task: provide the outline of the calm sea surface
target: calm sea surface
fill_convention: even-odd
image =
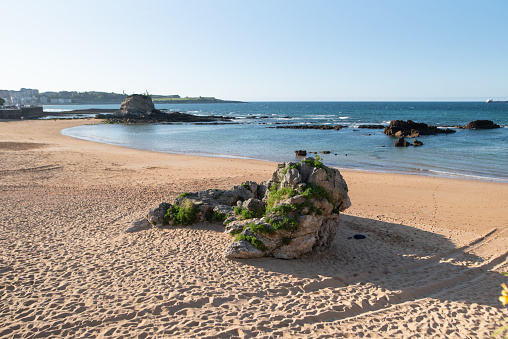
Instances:
[[[156,108],[202,115],[219,115],[237,118],[230,123],[214,125],[210,124],[94,125],[81,126],[62,130],[63,134],[82,139],[140,149],[205,156],[248,158],[281,162],[296,160],[294,151],[301,149],[310,152],[330,151],[330,154],[319,154],[327,165],[342,168],[371,171],[406,173],[502,182],[508,181],[508,103],[487,104],[482,102],[252,102],[233,104],[172,104],[156,105]],[[359,124],[379,124],[388,125],[389,121],[399,119],[444,126],[466,125],[470,121],[484,119],[491,120],[504,127],[492,130],[459,130],[453,134],[418,137],[425,144],[420,147],[397,148],[393,146],[396,139],[383,134],[382,130],[357,129]],[[311,124],[342,125],[348,127],[338,130],[301,130],[268,128],[282,124]],[[120,105],[66,106],[45,106],[44,111],[93,108],[118,108]]]

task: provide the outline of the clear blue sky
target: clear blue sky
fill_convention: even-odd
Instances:
[[[83,1],[31,1],[18,0],[1,2],[0,29],[1,48],[0,59],[0,89],[37,88],[42,91],[72,90],[164,94],[179,94],[183,96],[213,96],[225,99],[250,100],[463,100],[508,99],[508,1],[432,0],[276,1],[207,0]]]

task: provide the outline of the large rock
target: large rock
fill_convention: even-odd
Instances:
[[[245,182],[228,190],[210,189],[205,191],[184,193],[175,199],[173,204],[163,203],[148,212],[147,217],[137,222],[130,231],[145,229],[154,226],[178,224],[178,209],[186,208],[194,214],[188,218],[192,223],[206,221],[223,221],[225,232],[235,237],[233,241],[226,249],[223,255],[228,258],[253,258],[265,256],[287,259],[297,258],[307,253],[322,251],[329,247],[335,236],[340,212],[348,208],[351,204],[346,183],[338,170],[323,165],[316,155],[316,159],[310,157],[298,162],[293,162],[279,165],[269,181],[263,183]]]
[[[157,227],[162,227],[164,224],[164,216],[168,209],[172,207],[172,205],[168,203],[164,202],[162,202],[159,206],[153,209],[150,209],[146,217],[147,220],[153,225]]]
[[[492,121],[488,120],[475,120],[477,121],[472,121],[468,123],[469,124],[464,127],[466,129],[489,129],[500,128],[500,126],[496,124]]]
[[[390,122],[389,126],[384,128],[384,133],[389,136],[404,137],[416,138],[422,135],[434,135],[440,133],[455,133],[456,131],[452,129],[447,128],[445,129],[441,129],[435,126],[430,126],[424,123],[417,123],[410,120],[405,121],[399,120],[394,120]]]
[[[150,115],[154,112],[156,112],[154,105],[150,96],[146,95],[133,94],[129,96],[122,102],[120,110],[120,115],[141,116],[145,116]]]
[[[305,158],[301,163],[293,162],[279,166],[267,183],[269,190],[263,199],[267,204],[267,211],[263,218],[240,221],[233,221],[227,225],[227,233],[236,234],[236,241],[229,245],[223,255],[228,258],[241,258],[258,257],[260,253],[244,246],[240,246],[237,242],[249,242],[266,256],[271,256],[283,259],[297,258],[305,254],[323,250],[329,247],[335,236],[339,218],[339,212],[348,208],[351,204],[346,183],[338,170],[325,166],[313,158]]]

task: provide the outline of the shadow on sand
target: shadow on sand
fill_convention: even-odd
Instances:
[[[485,296],[481,290],[494,289],[496,296],[500,285],[505,279],[500,274],[490,271],[500,264],[506,262],[508,253],[504,252],[488,258],[482,258],[474,253],[477,249],[488,245],[489,241],[498,235],[495,230],[465,245],[458,248],[448,239],[441,235],[425,231],[409,226],[347,215],[341,215],[341,220],[334,242],[329,250],[294,260],[284,260],[268,258],[237,260],[244,265],[293,276],[310,281],[302,287],[306,291],[310,292],[326,288],[337,288],[368,283],[390,291],[396,291],[402,301],[430,297],[449,300],[483,303],[498,307],[497,297]],[[359,240],[353,238],[353,234],[363,234],[367,238]]]

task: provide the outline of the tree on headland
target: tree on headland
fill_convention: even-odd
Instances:
[[[0,106],[3,106],[5,102],[6,101],[2,98],[0,98]]]

